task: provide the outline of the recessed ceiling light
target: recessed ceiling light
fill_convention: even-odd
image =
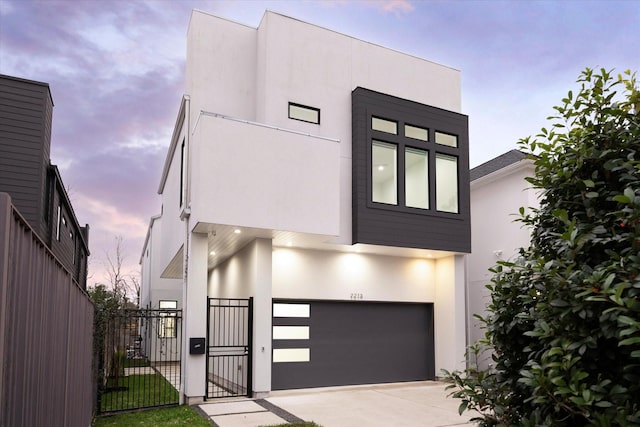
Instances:
[[[210,255],[214,256],[212,255],[216,255],[216,252],[215,251],[211,251],[210,254]]]
[[[235,229],[234,232],[236,234],[240,234],[241,232],[241,230],[239,229]]]
[[[385,167],[383,165],[379,165],[378,167],[378,171],[384,171]]]

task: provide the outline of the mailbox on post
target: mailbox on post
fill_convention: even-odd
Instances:
[[[190,338],[189,347],[189,353],[192,354],[205,354],[205,338]]]

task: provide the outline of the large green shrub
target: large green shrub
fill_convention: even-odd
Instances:
[[[463,399],[459,410],[469,409],[479,411],[479,424],[487,426],[579,426],[640,425],[640,98],[634,74],[628,71],[616,78],[604,69],[597,73],[587,68],[579,78],[580,89],[575,95],[570,91],[551,119],[551,127],[532,138],[523,139],[519,144],[535,161],[535,176],[527,180],[540,191],[540,209],[530,211],[520,210],[521,221],[532,230],[531,246],[521,250],[519,259],[513,262],[502,262],[492,270],[491,298],[486,319],[486,339],[471,349],[476,352],[485,347],[492,352],[494,366],[488,371],[480,371],[471,365],[465,372],[447,373],[454,389],[453,396]]]

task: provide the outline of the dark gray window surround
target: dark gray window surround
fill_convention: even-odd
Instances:
[[[353,159],[352,178],[352,208],[353,243],[360,243],[462,252],[469,253],[471,248],[469,192],[468,116],[359,87],[352,92],[352,155]],[[398,205],[390,205],[371,202],[371,143],[373,139],[398,145]],[[412,208],[404,206],[404,147],[413,147],[427,150],[429,154],[429,209]],[[458,213],[437,212],[435,208],[435,156],[436,152],[454,156],[458,159]],[[398,135],[371,130],[371,116],[398,121]],[[404,137],[404,124],[427,128],[429,132],[429,142]],[[435,144],[435,131],[458,135],[458,148]]]

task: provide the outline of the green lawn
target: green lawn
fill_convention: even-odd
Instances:
[[[153,409],[135,412],[103,416],[96,419],[92,425],[94,427],[179,427],[185,426],[200,427],[210,427],[211,423],[192,408],[188,406],[176,406],[176,407]],[[322,427],[312,422],[305,423],[287,423],[269,427]]]
[[[148,375],[132,375],[120,378],[117,385],[128,389],[115,391],[108,391],[102,394],[101,399],[101,412],[107,412],[140,408],[157,406],[171,404],[177,404],[179,400],[178,391],[161,375],[157,373]],[[107,389],[116,386],[115,380],[110,379],[107,385]]]
[[[93,423],[93,427],[180,427],[184,426],[203,427],[211,427],[209,421],[202,417],[194,410],[188,406],[177,406],[175,407],[154,409],[128,413],[98,417]]]

